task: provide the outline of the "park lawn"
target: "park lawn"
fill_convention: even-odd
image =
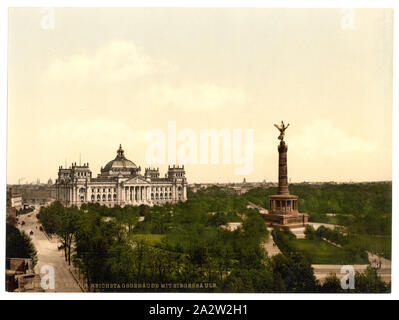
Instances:
[[[349,254],[342,248],[337,247],[322,240],[295,239],[291,241],[294,248],[308,258],[309,262],[313,264],[369,264],[368,260],[360,257]]]
[[[390,236],[372,235],[354,235],[349,238],[350,244],[356,244],[357,247],[361,247],[370,252],[381,256],[391,261],[391,250],[392,240]]]
[[[163,234],[134,234],[131,236],[133,241],[142,241],[146,242],[150,245],[154,245],[161,242],[161,240],[166,236]]]
[[[339,218],[336,216],[327,216],[328,222],[327,222],[328,224],[339,225],[340,223]]]

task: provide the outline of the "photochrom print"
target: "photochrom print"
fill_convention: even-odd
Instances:
[[[84,292],[285,293],[391,293],[392,208],[393,24],[393,9],[173,7],[85,8],[9,7],[8,56],[6,246],[6,291],[11,292]]]

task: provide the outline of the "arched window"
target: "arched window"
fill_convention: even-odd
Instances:
[[[111,194],[108,194],[108,201],[111,201]]]
[[[101,201],[101,197],[99,193],[97,196],[97,201]]]
[[[91,201],[94,202],[95,201],[95,197],[92,193],[91,197]]]
[[[102,200],[105,201],[106,201],[106,194],[103,194],[102,196]]]
[[[117,195],[118,194],[114,193],[113,198],[114,201],[117,201]]]

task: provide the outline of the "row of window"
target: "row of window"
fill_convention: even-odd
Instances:
[[[115,201],[117,200],[117,194],[113,194],[113,197],[112,196],[111,194],[108,194],[108,196],[105,194],[102,195],[102,198],[100,194],[99,195],[98,193],[96,198],[95,195],[91,195],[91,201],[95,201],[95,200],[99,201],[103,200],[101,201],[111,201],[112,199],[112,197],[114,202]]]
[[[94,200],[101,201],[112,201],[110,200],[116,201],[117,199],[117,194],[113,194],[113,197],[111,194],[105,195],[107,194],[103,194],[102,196],[99,194],[97,194],[97,198],[95,195],[91,195],[91,201],[96,201]],[[155,193],[151,193],[151,200],[166,199],[172,199],[172,193],[164,193],[166,194],[160,193],[162,194]],[[178,199],[180,199],[182,198],[182,194],[180,192],[178,195]],[[81,196],[81,201],[84,201],[84,196]]]
[[[116,188],[108,188],[108,192],[116,192]],[[102,187],[102,192],[106,193],[104,192],[107,192],[107,188],[103,188]],[[95,193],[96,189],[96,188],[91,188],[92,193]],[[97,191],[99,194],[101,190],[101,188],[97,188]]]
[[[151,191],[155,192],[156,191],[161,191],[159,192],[168,191],[172,191],[172,187],[151,187]],[[128,189],[130,188],[128,187],[127,187]]]
[[[81,177],[86,177],[90,174],[87,172],[77,172],[77,175]]]
[[[162,199],[172,199],[172,193],[164,193],[166,194],[160,193],[161,194],[156,193],[155,196],[155,200]],[[151,200],[154,200],[154,193],[151,193]]]
[[[159,192],[168,191],[172,191],[172,187],[151,187],[151,191],[161,191]],[[104,193],[108,191],[109,192],[116,192],[116,188],[102,188],[102,192]],[[97,191],[97,193],[99,193],[101,192],[101,188],[91,188],[91,192],[94,193]],[[80,190],[83,190],[82,192],[84,192],[84,189],[83,188]],[[180,186],[179,188],[181,188]]]
[[[95,195],[91,195],[91,200],[92,202],[97,201],[117,201],[117,194],[113,194],[113,196],[110,195],[112,194],[108,194],[108,196],[104,194],[102,196],[98,194],[97,197]],[[151,200],[164,200],[162,199],[169,200],[167,199],[171,200],[172,198],[172,193],[166,194],[168,193],[162,194],[163,193],[160,194],[156,193],[154,197],[154,193],[152,193],[151,196]],[[182,199],[182,196],[180,192],[178,195],[178,199]],[[84,196],[81,196],[80,199],[83,203],[84,200]]]

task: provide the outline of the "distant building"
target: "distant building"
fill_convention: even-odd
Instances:
[[[49,203],[55,200],[56,195],[55,193],[55,189],[54,185],[50,186],[46,184],[42,185],[36,185],[25,184],[21,185],[17,184],[18,185],[12,185],[11,187],[14,193],[18,193],[22,195],[22,206],[24,207],[34,205],[44,205]]]
[[[7,188],[6,201],[6,222],[13,225],[16,225],[16,210],[13,206],[12,208],[12,190],[11,188]]]
[[[118,150],[115,159],[108,162],[98,175],[97,178],[93,178],[88,163],[81,165],[72,164],[71,168],[65,168],[59,167],[58,176],[55,184],[56,190],[56,199],[66,205],[80,205],[87,202],[98,203],[111,207],[118,205],[122,206],[127,205],[138,205],[142,204],[151,205],[168,203],[174,203],[187,200],[187,182],[185,174],[184,166],[169,166],[168,171],[165,178],[160,178],[159,168],[146,168],[143,176],[140,172],[141,168],[125,157],[123,148],[120,146]]]
[[[235,190],[237,194],[241,195],[246,193],[247,192],[252,189],[259,188],[265,188],[276,187],[278,183],[270,183],[272,182],[266,183],[265,179],[263,182],[248,182],[244,179],[242,183],[196,183],[189,185],[190,189],[195,193],[199,190],[208,188],[213,187],[227,188]]]
[[[10,203],[10,207],[14,208],[17,210],[19,210],[23,208],[22,198],[22,194],[20,192],[16,192],[14,189],[10,188],[7,190],[7,194],[9,197]]]

